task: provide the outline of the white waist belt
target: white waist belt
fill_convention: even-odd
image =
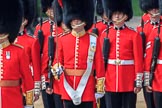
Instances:
[[[108,59],[108,64],[117,65],[133,65],[134,64],[134,60],[127,60],[113,59]],[[161,61],[161,63],[162,63],[162,62]]]
[[[162,64],[162,60],[158,59],[157,60],[157,64]]]

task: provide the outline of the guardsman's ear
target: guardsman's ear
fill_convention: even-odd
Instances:
[[[124,16],[124,20],[127,21],[128,17],[125,13]]]
[[[26,19],[24,19],[22,23],[22,26],[26,26],[28,24],[28,20]]]

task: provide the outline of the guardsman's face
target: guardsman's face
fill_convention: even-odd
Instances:
[[[52,8],[48,8],[46,12],[46,13],[49,18],[53,19],[54,17],[53,9]]]
[[[82,21],[78,19],[74,19],[76,20],[72,20],[71,25],[72,26],[78,25],[82,23]]]
[[[148,12],[151,18],[152,17],[157,17],[155,16],[160,15],[159,10],[160,9],[152,9],[148,11]]]
[[[127,19],[128,18],[127,15],[121,12],[114,12],[112,15],[112,20],[115,25],[123,25]]]
[[[157,20],[158,22],[160,18],[160,14],[159,9],[153,9],[148,11],[150,18],[150,20],[156,22]]]
[[[123,19],[124,15],[122,12],[114,12],[112,16],[112,20],[115,21],[115,22],[120,20]]]
[[[75,19],[71,21],[71,25],[72,29],[78,31],[83,30],[86,24],[84,24],[86,23],[78,19]]]

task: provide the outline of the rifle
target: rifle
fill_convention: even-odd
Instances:
[[[109,29],[109,25],[107,25],[106,36],[104,39],[103,46],[103,54],[104,58],[105,70],[107,69],[107,65],[109,52],[110,48],[110,41],[108,37]]]
[[[54,50],[55,52],[54,47],[55,49],[54,44],[54,37],[52,36],[53,28],[53,22],[50,23],[50,28],[51,36],[48,37],[48,59],[49,57],[48,66],[48,79],[50,80],[49,84],[49,88],[51,88],[52,90],[53,86],[53,75],[51,71],[51,67],[53,62],[54,56]]]
[[[59,1],[55,0],[52,5],[54,10],[53,13],[54,11],[54,20],[55,26],[55,30],[56,34],[55,32],[56,36],[56,45],[55,49],[56,47],[56,53],[55,51],[56,55],[55,53],[57,62],[58,63],[57,68],[59,69],[60,66],[58,58],[58,17],[57,19],[59,12],[58,14],[59,10],[59,8],[58,10],[59,6],[58,2]],[[57,74],[57,78],[60,79],[60,73],[61,75],[60,71],[57,71],[56,74]]]
[[[99,32],[97,27],[96,26],[97,21],[96,8],[97,4],[97,0],[95,2],[94,17],[94,20],[93,18],[94,21],[93,20],[94,25],[94,28],[92,29],[92,33],[96,34],[98,37]]]
[[[42,9],[40,6],[40,17],[39,22],[40,24],[40,28],[38,32],[38,38],[40,45],[40,54],[42,54],[44,41],[44,37],[42,29],[42,22],[43,22],[41,9]]]
[[[142,39],[143,52],[144,55],[145,50],[146,38],[145,33],[143,31],[144,26],[144,22],[142,18],[141,20],[141,24],[142,30],[140,33],[140,35]]]
[[[149,81],[150,86],[152,86],[152,82],[154,78],[154,75],[157,63],[157,59],[159,55],[160,47],[160,37],[159,39],[160,29],[160,25],[159,23],[158,31],[158,35],[156,38],[155,36],[154,42],[154,46],[152,55],[151,66],[150,72]]]

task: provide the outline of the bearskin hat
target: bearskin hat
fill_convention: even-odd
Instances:
[[[85,30],[89,30],[87,29],[91,28],[92,24],[93,24],[94,8],[94,4],[93,0],[62,0],[63,8],[63,20],[67,27],[71,29],[72,29],[70,24],[73,19],[79,19],[84,22],[86,23]]]
[[[27,23],[26,27],[30,25],[33,21],[35,14],[35,9],[34,4],[35,6],[34,0],[22,0],[24,12],[24,18],[28,20],[28,25]]]
[[[52,7],[52,4],[53,0],[41,0],[42,12],[45,13],[46,13],[47,9]]]
[[[152,9],[159,9],[159,1],[157,0],[139,0],[139,4],[141,9],[143,12],[148,13],[146,12]]]
[[[20,28],[22,21],[23,11],[22,6],[22,2],[19,0],[1,0],[0,3],[0,34],[9,34],[9,40],[11,43],[14,42],[15,38],[16,38]]]
[[[102,16],[104,12],[102,0],[95,0],[97,1],[96,8],[96,13],[101,16]]]
[[[54,15],[54,19],[55,17],[57,21],[57,25],[60,26],[63,20],[63,14],[62,9],[59,3],[58,4],[58,0],[54,0],[52,4]]]
[[[103,0],[103,2],[104,6],[103,6],[107,16],[109,19],[112,19],[112,14],[117,11],[120,12],[122,12],[128,16],[127,22],[128,21],[133,17],[133,13],[132,4],[131,0]]]

